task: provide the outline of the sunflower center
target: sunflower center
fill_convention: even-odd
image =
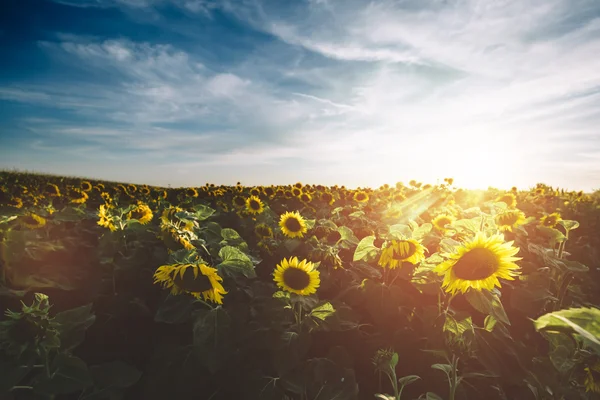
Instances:
[[[406,240],[402,240],[397,243],[393,258],[399,260],[403,260],[408,258],[415,254],[417,248],[415,244],[411,242]]]
[[[548,226],[554,226],[556,223],[556,217],[552,216],[549,216],[545,221],[545,225]]]
[[[183,277],[177,272],[174,273],[173,282],[180,288],[188,292],[197,292],[201,293],[212,288],[212,285],[208,277],[199,272],[198,276],[194,278],[194,267],[187,267],[184,272]]]
[[[439,227],[443,228],[447,225],[451,223],[451,220],[449,218],[445,217],[438,219],[437,223]]]
[[[285,221],[285,225],[288,230],[292,232],[298,232],[303,228],[297,218],[289,218]]]
[[[132,219],[141,219],[146,215],[142,212],[137,210],[136,211],[132,211],[131,216]]]
[[[485,248],[475,248],[463,255],[456,263],[453,268],[454,273],[457,278],[467,280],[479,280],[487,278],[495,273],[498,267],[498,261],[493,252]]]
[[[286,285],[295,290],[302,290],[309,286],[310,280],[309,274],[305,271],[301,269],[297,268],[287,268],[283,273],[283,280]]]
[[[259,202],[255,200],[251,200],[249,206],[250,204],[250,208],[254,210],[259,210],[260,208],[260,204]]]

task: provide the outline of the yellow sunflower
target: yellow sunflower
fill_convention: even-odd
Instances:
[[[23,216],[19,219],[22,225],[28,228],[32,229],[36,229],[41,228],[46,225],[46,219],[36,214],[32,213],[28,214],[30,215]]]
[[[128,213],[127,217],[129,220],[134,219],[138,220],[143,225],[148,223],[152,220],[153,216],[152,211],[149,206],[145,204],[140,202],[133,210]]]
[[[186,189],[185,193],[187,197],[198,197],[198,192],[195,188],[191,187],[190,187]]]
[[[360,203],[364,203],[368,202],[369,198],[369,196],[365,191],[359,190],[354,193],[353,198],[356,201]]]
[[[51,197],[60,197],[61,195],[60,190],[57,185],[51,183],[47,183],[45,189],[45,194]]]
[[[254,230],[256,234],[259,238],[266,238],[271,237],[273,236],[273,232],[271,228],[265,224],[257,224]]]
[[[600,362],[596,362],[595,364],[590,367],[585,367],[586,377],[585,382],[586,392],[590,392],[600,394]]]
[[[305,296],[316,293],[317,288],[320,286],[320,272],[314,268],[314,264],[306,260],[299,261],[297,257],[293,257],[288,260],[284,258],[277,266],[274,272],[274,280],[280,288],[289,292]]]
[[[263,212],[264,210],[264,205],[262,201],[258,197],[254,196],[250,196],[246,201],[246,209],[249,213],[254,214],[259,214]]]
[[[378,264],[383,268],[387,268],[394,269],[402,265],[403,262],[407,262],[413,264],[417,264],[422,261],[425,257],[424,253],[426,248],[419,243],[419,242],[413,239],[408,239],[404,240],[393,240],[383,249]]]
[[[562,220],[560,213],[556,212],[553,213],[548,215],[543,216],[540,220],[541,225],[551,228],[555,227],[556,226],[558,222]]]
[[[519,248],[513,247],[513,242],[504,242],[503,235],[494,235],[487,237],[479,232],[473,239],[465,242],[452,253],[443,254],[448,259],[437,266],[434,270],[439,275],[444,275],[443,286],[446,292],[454,294],[458,291],[464,293],[471,288],[478,290],[491,290],[496,286],[501,287],[498,277],[512,281],[514,276],[519,274],[519,266],[513,262],[522,259],[513,255],[518,254]]]
[[[160,283],[165,288],[171,288],[171,295],[177,295],[183,293],[187,293],[198,299],[202,297],[205,301],[209,301],[219,304],[223,304],[223,295],[227,293],[224,289],[221,283],[223,279],[218,274],[216,269],[203,264],[173,264],[159,267],[154,274],[154,284]]]
[[[526,219],[525,215],[522,211],[514,209],[516,210],[509,210],[503,213],[496,215],[495,220],[498,227],[501,231],[506,232],[504,231],[512,232],[514,228],[524,223]]]
[[[305,219],[301,216],[299,212],[295,211],[296,212],[287,212],[281,216],[280,220],[279,225],[284,235],[291,238],[299,237],[303,237],[307,230]]]
[[[88,199],[89,197],[87,193],[77,188],[72,188],[69,192],[69,196],[71,200],[70,202],[76,204],[81,204],[85,203]]]
[[[302,190],[301,189],[297,187],[293,187],[291,192],[294,197],[298,197],[301,196],[302,192]]]
[[[23,207],[23,201],[21,198],[17,197],[13,197],[8,201],[7,205],[11,206],[12,207],[17,208],[19,209]]]
[[[103,204],[99,206],[98,215],[99,219],[96,223],[101,226],[109,229],[112,231],[116,231],[117,229],[115,225],[114,224],[114,217],[109,214],[107,206]]]
[[[243,197],[239,196],[235,196],[232,201],[233,205],[237,208],[241,208],[245,206],[246,202],[246,201]]]
[[[93,187],[91,183],[88,181],[83,181],[80,183],[80,187],[83,191],[87,192],[91,191]]]
[[[452,216],[447,214],[440,214],[432,220],[432,223],[437,230],[441,232],[445,232],[447,230],[446,225],[450,225],[454,223],[456,219]]]
[[[516,205],[516,197],[514,193],[505,193],[497,198],[495,201],[498,202],[503,202],[510,208],[514,208]]]
[[[335,200],[332,194],[328,192],[322,192],[320,196],[320,200],[330,205],[332,205],[333,204]]]
[[[305,192],[300,195],[300,200],[306,203],[308,203],[312,201],[312,196],[310,194]]]

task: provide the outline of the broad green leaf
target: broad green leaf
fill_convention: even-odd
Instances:
[[[557,222],[562,226],[568,231],[576,229],[579,227],[579,222],[574,220],[561,220]]]
[[[567,260],[561,260],[565,267],[569,270],[575,272],[585,272],[589,271],[589,267],[577,261]]]
[[[477,310],[482,313],[492,315],[497,320],[507,325],[511,325],[499,297],[495,294],[486,290],[478,290],[470,289],[465,295],[465,297],[470,304]]]
[[[394,396],[385,394],[375,394],[375,398],[382,400],[396,400]]]
[[[407,375],[409,376],[405,376],[398,379],[399,384],[403,387],[415,382],[416,381],[420,379],[422,379],[417,375]]]
[[[549,355],[551,361],[554,366],[559,372],[564,373],[569,371],[575,366],[575,362],[573,358],[574,354],[565,346],[557,346]]]
[[[59,329],[60,333],[61,348],[64,350],[70,350],[78,346],[84,340],[86,330],[94,323],[96,316],[91,313],[92,304],[88,304],[83,306],[61,312],[56,314],[55,319],[60,325]]]
[[[484,321],[484,329],[488,331],[488,332],[492,332],[497,322],[497,320],[491,315],[487,315]]]
[[[566,238],[566,237],[563,233],[556,229],[544,226],[538,225],[537,228],[544,236],[548,238],[551,244],[554,245],[555,243],[559,243],[567,239]]]
[[[425,399],[428,400],[443,400],[443,398],[435,393],[431,392],[427,392],[426,395]]]
[[[409,226],[404,224],[396,224],[389,227],[389,236],[394,239],[399,240],[401,240],[411,238],[413,233]]]
[[[337,228],[339,233],[340,233],[341,237],[340,241],[345,242],[352,245],[357,245],[359,241],[358,240],[351,229],[345,226],[341,226]]]
[[[197,204],[192,208],[196,211],[194,214],[195,218],[200,221],[206,220],[214,214],[216,210],[210,207],[201,204]]]
[[[431,366],[431,368],[440,370],[447,374],[449,376],[452,372],[452,367],[450,364],[446,364],[436,363]]]
[[[362,239],[358,244],[354,253],[353,261],[357,261],[371,258],[375,256],[379,250],[374,244],[375,236],[367,236]]]
[[[311,317],[317,318],[323,321],[335,313],[335,309],[330,302],[327,302],[314,308],[312,310],[310,313]]]
[[[462,320],[458,321],[452,316],[447,313],[445,323],[443,327],[443,332],[449,332],[456,336],[462,336],[465,332],[473,330],[473,325],[471,317],[468,317]]]
[[[432,231],[432,224],[430,223],[424,223],[413,231],[412,236],[412,238],[416,240],[420,240]]]
[[[44,376],[33,385],[35,393],[50,395],[67,394],[83,390],[91,386],[93,382],[87,366],[84,361],[79,358],[63,353],[59,353],[55,358],[52,364],[52,374],[48,377]]]
[[[257,276],[252,262],[249,257],[237,248],[230,246],[224,246],[219,252],[219,257],[223,260],[217,267],[219,271],[231,276],[241,275],[251,279]]]
[[[223,228],[221,231],[221,235],[224,239],[229,241],[242,240],[242,239],[238,232],[233,229],[229,228]]]
[[[582,338],[584,342],[600,355],[600,310],[596,308],[572,308],[545,314],[533,322],[537,331],[563,332],[569,334],[575,334]]]

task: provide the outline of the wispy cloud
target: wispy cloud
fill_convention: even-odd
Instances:
[[[210,178],[221,180],[243,167],[247,179],[262,184],[288,176],[288,182],[297,179],[354,185],[371,185],[414,178],[431,181],[452,174],[459,180],[503,186],[530,185],[539,180],[563,186],[589,189],[600,186],[600,111],[600,3],[593,0],[535,0],[488,2],[478,0],[428,1],[332,1],[288,2],[248,0],[212,2],[193,0],[54,0],[77,7],[122,9],[137,24],[153,25],[181,40],[156,41],[57,31],[53,39],[40,40],[37,45],[58,65],[66,65],[77,71],[78,80],[65,78],[36,82],[14,82],[0,86],[0,99],[62,110],[78,118],[62,118],[43,124],[23,117],[18,126],[36,136],[36,151],[70,151],[70,147],[48,150],[48,144],[69,138],[92,150],[98,159],[118,151],[163,158],[158,168],[176,169],[185,175],[196,168],[211,167]],[[228,49],[198,34],[198,24],[231,24],[231,33],[240,28],[267,36],[245,40],[245,47]],[[170,8],[179,10],[184,19],[170,20]],[[156,17],[135,19],[149,11]]]

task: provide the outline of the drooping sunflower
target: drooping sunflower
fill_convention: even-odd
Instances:
[[[441,232],[445,232],[447,230],[446,225],[450,225],[454,223],[456,219],[452,216],[447,214],[440,214],[432,220],[432,223],[437,230]]]
[[[21,198],[17,197],[11,197],[7,203],[8,207],[9,206],[19,209],[23,207],[23,201]]]
[[[329,192],[325,191],[326,192],[322,192],[320,196],[320,200],[328,204],[328,205],[332,205],[333,204],[335,200],[333,195]]]
[[[496,198],[495,202],[503,202],[510,208],[514,208],[516,205],[516,197],[514,193],[506,193]]]
[[[137,219],[140,223],[144,225],[148,223],[152,220],[153,216],[152,211],[149,206],[145,204],[140,202],[134,209],[127,214],[127,219],[131,220],[132,219]]]
[[[88,181],[83,181],[80,183],[80,187],[83,191],[88,192],[90,192],[91,191],[93,187],[91,183]]]
[[[254,196],[250,196],[250,197],[246,199],[246,209],[249,213],[254,214],[259,214],[263,212],[264,210],[264,205],[262,201],[258,197]]]
[[[471,288],[475,290],[492,290],[495,286],[501,287],[499,278],[514,280],[514,276],[519,274],[519,266],[514,262],[522,258],[513,256],[518,253],[519,248],[513,246],[513,241],[505,242],[503,235],[494,235],[487,237],[479,232],[474,238],[465,242],[452,253],[442,254],[448,259],[435,267],[434,272],[444,276],[443,285],[446,292],[454,294],[458,291],[464,293]]]
[[[108,192],[101,192],[100,196],[104,201],[107,204],[111,204],[113,200],[111,196]]]
[[[600,362],[597,362],[591,366],[584,369],[586,373],[585,386],[586,392],[590,392],[600,394]]]
[[[273,236],[273,232],[271,228],[268,225],[264,224],[257,224],[254,229],[255,233],[258,237],[262,239],[266,238],[271,237]]]
[[[279,225],[284,235],[291,238],[302,237],[307,232],[307,228],[305,220],[300,214],[299,212],[295,211],[293,212],[286,212],[285,214],[281,215]]]
[[[154,274],[154,284],[160,283],[165,288],[170,288],[173,295],[177,295],[183,293],[187,293],[198,299],[202,297],[206,301],[210,301],[217,304],[223,304],[223,295],[227,293],[224,289],[221,283],[223,279],[218,275],[217,270],[202,263],[195,264],[179,264],[165,265],[158,268]]]
[[[297,257],[293,257],[288,260],[284,258],[277,266],[274,272],[274,280],[279,287],[286,291],[300,295],[306,296],[315,293],[320,284],[320,272],[314,268],[314,264],[306,260],[299,261]]]
[[[411,239],[407,239],[405,240],[393,240],[383,249],[378,264],[383,268],[387,268],[394,269],[402,265],[403,262],[407,262],[412,264],[416,264],[422,261],[425,257],[424,253],[426,248],[420,244],[417,240]]]
[[[501,231],[506,232],[504,231],[513,232],[514,228],[524,223],[526,219],[525,215],[522,211],[514,209],[516,210],[509,210],[495,216],[495,220],[498,227]]]
[[[562,220],[560,213],[556,212],[555,212],[548,215],[543,216],[540,220],[541,225],[551,228],[552,228],[556,226],[558,222]]]
[[[185,190],[185,195],[188,197],[198,197],[198,192],[195,188],[191,187],[190,187]]]
[[[128,192],[131,193],[135,193],[137,190],[137,186],[134,184],[128,184],[127,187]]]
[[[72,188],[69,190],[69,194],[70,202],[76,204],[81,204],[85,203],[88,199],[89,198],[88,194],[80,189],[76,188]]]
[[[37,229],[41,228],[46,225],[46,219],[34,213],[30,213],[29,215],[23,216],[19,218],[20,223],[24,226],[30,229]]]
[[[369,196],[365,191],[359,190],[354,193],[353,198],[356,202],[363,203],[364,203],[368,202],[369,198]]]
[[[60,190],[57,185],[51,183],[47,183],[44,190],[44,194],[45,194],[51,197],[60,197],[61,193],[60,194]]]
[[[103,204],[99,206],[98,215],[99,219],[97,222],[98,225],[109,229],[112,231],[116,231],[117,229],[114,223],[114,218],[113,216],[109,214],[107,205]]]

